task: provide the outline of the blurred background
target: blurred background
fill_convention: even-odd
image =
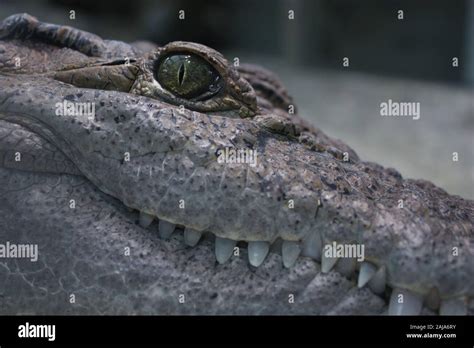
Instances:
[[[0,0],[0,19],[15,13],[28,12],[43,21],[74,26],[94,33],[105,38],[128,41],[149,40],[161,45],[174,40],[194,41],[205,44],[223,52],[230,61],[238,57],[241,63],[258,63],[276,72],[294,97],[299,113],[330,135],[341,139],[354,148],[361,158],[396,168],[406,177],[428,179],[451,193],[474,199],[474,0],[269,0],[217,0],[213,1],[181,0],[117,0],[113,1],[47,0]],[[408,117],[381,117],[380,104],[389,100],[403,102],[420,102],[421,113],[419,121]],[[349,58],[349,66],[343,66],[343,58]],[[453,152],[458,153],[458,161],[453,161]],[[75,19],[70,19],[70,11],[74,11]]]

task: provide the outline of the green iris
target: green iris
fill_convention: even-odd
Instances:
[[[166,57],[159,62],[156,73],[156,77],[161,86],[175,95],[184,98],[188,99],[211,95],[215,94],[219,89],[219,83],[220,77],[216,70],[208,63],[203,59],[195,55],[187,54],[174,54]]]

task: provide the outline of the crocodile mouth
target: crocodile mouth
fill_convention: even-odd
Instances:
[[[259,267],[264,263],[269,253],[280,255],[282,267],[291,268],[297,263],[300,258],[308,257],[318,264],[322,273],[337,272],[350,280],[359,288],[365,287],[384,300],[388,306],[386,314],[395,315],[418,315],[422,313],[431,314],[438,312],[443,315],[464,315],[468,313],[470,300],[467,296],[459,295],[448,296],[442,295],[434,288],[429,291],[420,290],[419,284],[412,285],[407,283],[397,284],[392,281],[390,270],[383,261],[371,255],[358,255],[351,257],[328,256],[327,249],[335,243],[345,247],[344,241],[330,236],[318,229],[301,237],[290,240],[278,237],[270,241],[260,240],[251,240],[244,238],[227,238],[218,233],[205,229],[197,229],[195,225],[175,219],[171,219],[153,214],[139,205],[120,200],[120,195],[112,194],[96,184],[96,180],[88,180],[98,189],[120,201],[123,206],[128,208],[130,218],[147,231],[158,234],[162,240],[176,239],[180,240],[188,247],[195,247],[200,241],[207,240],[214,241],[215,258],[218,264],[223,264],[227,262],[235,255],[246,254],[250,268]],[[4,112],[1,116],[3,120],[24,126],[48,142],[57,146],[61,141],[65,142],[66,138],[55,135],[53,131],[43,124],[39,125],[34,122],[24,122],[37,119],[24,114],[19,117]],[[325,203],[322,198],[312,218],[317,220],[326,212],[323,208]],[[88,178],[88,174],[82,173],[79,167],[78,174]]]
[[[222,238],[209,231],[198,231],[192,228],[170,222],[132,208],[126,207],[135,223],[151,233],[157,233],[161,239],[166,240],[174,238],[190,248],[205,240],[215,243],[215,260],[220,264],[226,263],[234,256],[240,257],[242,250],[246,250],[250,269],[261,266],[270,252],[280,256],[282,266],[289,268],[293,267],[299,258],[306,257],[311,259],[319,265],[322,273],[337,272],[354,283],[354,287],[363,288],[365,287],[384,300],[389,308],[382,314],[395,315],[433,315],[437,312],[441,315],[467,315],[470,301],[469,297],[454,297],[443,299],[434,287],[430,292],[423,294],[410,290],[408,286],[402,287],[392,286],[386,266],[378,266],[376,261],[363,261],[360,256],[348,257],[326,257],[330,253],[338,253],[333,251],[329,252],[330,248],[355,250],[360,245],[339,244],[335,241],[323,243],[321,234],[315,233],[301,241],[287,241],[277,238],[273,243],[263,242],[251,242]]]

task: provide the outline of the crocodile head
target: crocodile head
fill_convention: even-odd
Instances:
[[[280,253],[284,267],[291,268],[298,259],[309,257],[320,264],[322,273],[336,271],[388,300],[390,313],[420,314],[423,304],[443,313],[466,313],[470,297],[474,296],[474,203],[452,195],[425,181],[403,179],[396,170],[360,160],[354,151],[340,141],[331,138],[296,115],[292,101],[275,76],[265,70],[250,65],[232,66],[219,52],[195,43],[175,42],[146,51],[122,42],[103,40],[94,35],[71,28],[42,23],[27,15],[15,15],[6,19],[0,28],[0,52],[0,119],[6,127],[22,127],[54,147],[63,157],[63,167],[48,159],[40,170],[35,162],[10,164],[10,168],[59,174],[69,173],[82,176],[99,190],[139,213],[141,227],[157,226],[161,238],[168,239],[176,228],[184,230],[184,242],[193,247],[205,236],[215,238],[215,252],[218,263],[227,263],[238,243],[247,245],[249,262],[253,266],[262,266],[270,249]],[[363,255],[346,255],[349,250],[363,250]],[[343,249],[347,252],[334,255],[329,252]],[[21,64],[15,64],[18,57],[26,57]]]

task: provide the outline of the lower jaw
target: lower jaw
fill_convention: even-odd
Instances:
[[[264,241],[256,242],[237,241],[216,236],[211,232],[195,230],[182,225],[172,223],[145,213],[130,208],[128,209],[136,214],[136,223],[142,227],[156,232],[161,239],[171,239],[174,235],[183,234],[183,243],[189,247],[195,247],[201,240],[206,239],[214,240],[216,261],[220,264],[226,263],[238,249],[247,247],[248,260],[250,268],[260,267],[269,253],[276,253],[281,255],[282,265],[286,268],[292,268],[299,257],[309,257],[320,265],[322,273],[338,272],[353,282],[359,288],[367,287],[375,294],[385,299],[389,309],[383,314],[394,315],[419,315],[424,311],[433,314],[437,312],[441,315],[467,315],[470,303],[474,301],[464,296],[441,299],[436,289],[424,294],[418,293],[407,288],[394,286],[389,283],[389,276],[385,266],[379,267],[368,261],[359,262],[353,258],[326,258],[322,252],[322,242],[315,237],[308,238],[300,242],[288,241],[277,239],[273,244]]]

